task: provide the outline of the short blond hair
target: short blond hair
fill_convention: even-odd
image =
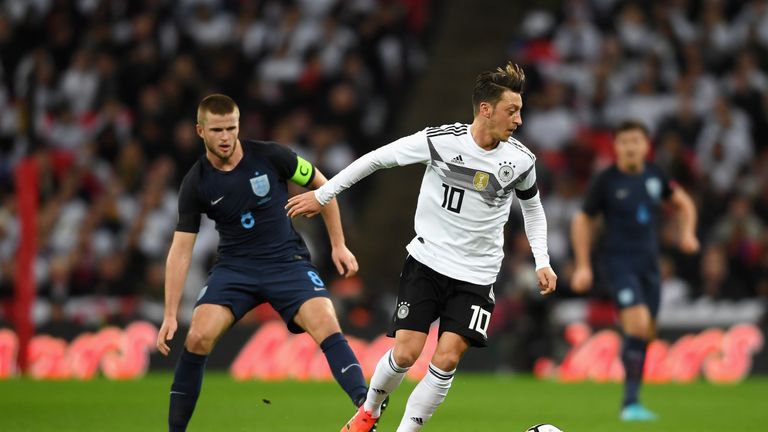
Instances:
[[[200,103],[197,110],[197,123],[203,125],[205,121],[207,113],[222,115],[233,113],[239,114],[239,107],[232,98],[223,94],[212,94],[205,97]]]

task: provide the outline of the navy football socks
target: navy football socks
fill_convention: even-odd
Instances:
[[[647,341],[631,336],[625,336],[622,352],[622,359],[625,370],[625,376],[624,397],[623,406],[625,407],[638,402],[639,398],[638,396],[643,377],[643,373],[646,354]]]
[[[171,387],[170,396],[170,402],[168,422],[169,424],[169,432],[184,432],[194,410],[201,389],[207,356],[195,354],[188,351],[185,348],[181,355],[175,371],[174,381]]]
[[[361,365],[350,347],[345,337],[340,333],[336,333],[323,340],[320,346],[326,358],[335,379],[349,396],[355,405],[358,406],[363,402],[367,393],[367,386],[362,371]]]

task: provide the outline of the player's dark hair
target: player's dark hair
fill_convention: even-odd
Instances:
[[[212,94],[205,97],[199,104],[197,112],[197,122],[203,125],[205,120],[204,113],[210,113],[218,115],[223,115],[235,112],[239,112],[239,109],[236,103],[228,96],[221,94]]]
[[[525,81],[525,74],[522,67],[509,61],[504,68],[500,67],[493,71],[489,71],[483,72],[477,76],[474,86],[472,95],[473,113],[477,114],[481,103],[486,102],[495,105],[501,98],[503,93],[508,90],[513,92],[522,94]]]
[[[650,137],[649,132],[645,124],[637,120],[625,120],[615,127],[614,132],[614,136],[615,136],[623,132],[637,130],[644,134],[646,137]]]

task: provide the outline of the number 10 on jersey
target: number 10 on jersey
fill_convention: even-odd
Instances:
[[[443,196],[443,200],[441,206],[452,212],[456,213],[460,213],[464,195],[465,190],[448,185],[444,183],[442,184],[444,191]]]

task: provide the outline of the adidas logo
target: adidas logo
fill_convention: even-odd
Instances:
[[[450,160],[453,163],[459,165],[464,165],[464,162],[461,155],[459,155]]]
[[[385,390],[376,388],[371,388],[372,390],[378,394],[385,394],[386,392]]]
[[[409,419],[416,423],[423,426],[424,423],[422,418],[420,417],[412,417]]]

